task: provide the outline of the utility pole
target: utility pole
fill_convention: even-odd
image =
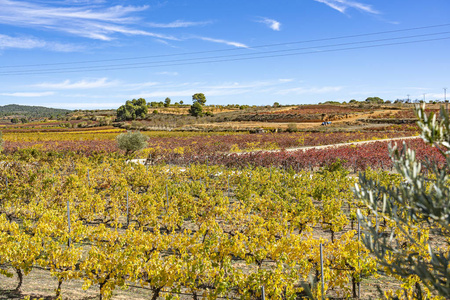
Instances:
[[[448,103],[446,97],[446,92],[447,88],[443,88],[444,90],[444,101],[446,104],[446,109],[448,113]]]
[[[407,97],[407,103],[411,102],[410,101],[410,94],[407,94],[408,99]]]
[[[426,101],[426,93],[424,93],[423,95],[424,99],[423,97],[424,104]]]

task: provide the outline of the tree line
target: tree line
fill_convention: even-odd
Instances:
[[[13,104],[9,104],[11,105],[0,106],[0,117],[14,116],[18,121],[22,119],[29,119],[50,118],[55,119],[61,116],[64,116],[72,111],[69,110],[52,108],[37,106],[29,106]]]

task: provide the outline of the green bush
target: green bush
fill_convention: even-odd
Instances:
[[[285,130],[288,132],[297,132],[298,130],[297,124],[293,123],[289,123],[291,124],[288,124],[288,128]]]
[[[323,174],[327,172],[334,172],[339,173],[344,177],[348,175],[350,173],[349,172],[344,166],[344,164],[347,162],[344,160],[339,159],[341,158],[337,158],[335,161],[329,164],[322,167],[320,171],[318,171],[318,173]]]
[[[120,134],[120,135],[116,137],[118,144],[119,149],[124,150],[126,151],[125,155],[128,155],[144,148],[147,146],[147,141],[148,137],[139,132],[134,132],[128,131],[130,132]]]

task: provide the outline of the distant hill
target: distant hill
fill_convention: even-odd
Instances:
[[[0,106],[0,117],[17,116],[22,116],[28,118],[36,119],[41,118],[49,118],[51,117],[56,118],[59,116],[64,115],[71,112],[70,110],[62,109],[49,108],[40,106],[29,106],[13,104],[9,104],[11,105]]]

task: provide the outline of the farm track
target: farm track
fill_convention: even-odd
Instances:
[[[306,151],[312,149],[321,149],[334,148],[353,145],[359,145],[372,143],[379,142],[395,141],[400,140],[419,139],[421,137],[419,136],[411,136],[407,137],[391,138],[386,139],[382,139],[363,141],[354,142],[350,142],[334,144],[327,145],[313,146],[300,147],[283,149],[269,150],[261,150],[241,152],[235,152],[231,154],[237,154],[239,155],[251,153],[257,153],[268,152],[266,153],[274,152],[278,152],[285,151],[290,152],[299,151],[301,150]]]

